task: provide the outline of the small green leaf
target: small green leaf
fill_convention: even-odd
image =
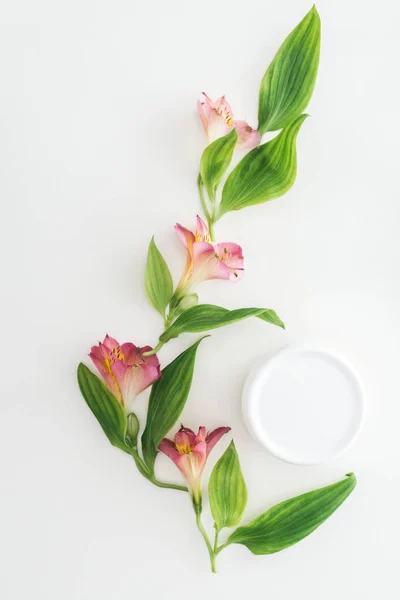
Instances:
[[[238,309],[230,311],[222,307],[207,304],[203,304],[192,307],[181,314],[178,318],[160,337],[160,341],[165,343],[185,332],[202,332],[228,325],[252,316],[257,317],[270,323],[284,328],[284,324],[272,309],[256,308],[248,308]]]
[[[147,257],[145,275],[145,288],[148,299],[154,308],[163,316],[173,294],[173,284],[171,275],[168,267],[164,259],[158,249],[154,241],[154,235],[149,245],[148,253]]]
[[[162,376],[152,387],[149,403],[146,426],[142,438],[142,448],[145,461],[151,472],[154,473],[154,464],[159,444],[175,424],[179,417],[186,403],[191,386],[197,349],[203,337],[182,353],[162,371]]]
[[[127,424],[127,418],[123,407],[98,377],[94,374],[82,363],[80,363],[77,371],[79,387],[86,402],[100,424],[112,445],[113,445],[130,454],[131,450],[126,442]]]
[[[221,180],[231,161],[238,135],[235,128],[230,133],[218,139],[207,146],[202,155],[200,166],[200,173],[208,194],[212,202],[214,202],[217,188]]]
[[[312,95],[316,80],[318,68],[320,51],[320,19],[315,5],[299,24],[289,35],[281,46],[262,79],[259,96],[259,120],[258,129],[262,135],[268,131],[274,131],[285,127],[305,109]]]
[[[300,116],[270,141],[252,150],[242,159],[229,176],[224,186],[221,203],[219,207],[218,218],[227,212],[266,202],[283,195],[289,190],[295,181],[297,169],[296,146],[296,139],[301,126],[307,116],[306,114]]]
[[[223,455],[215,465],[210,477],[208,489],[209,493],[210,506],[217,530],[220,530],[225,527],[233,527],[239,524],[242,518],[247,502],[247,491],[246,484],[241,469],[238,455],[233,440]]]
[[[326,520],[329,516],[333,514],[350,494],[356,486],[356,477],[351,473],[343,480],[332,485],[309,492],[278,504],[254,520],[249,525],[237,528],[228,539],[229,544],[234,543],[243,544],[254,554],[271,554],[282,550],[298,542],[310,534]]]

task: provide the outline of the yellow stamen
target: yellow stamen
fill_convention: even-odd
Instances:
[[[191,451],[192,453],[192,447],[188,444],[190,443],[186,443],[182,444],[176,444],[176,450],[181,454],[189,454]]]
[[[116,360],[124,360],[124,355],[122,351],[121,350],[120,346],[117,347],[110,350],[111,357],[104,357],[104,362],[106,369],[109,374],[113,375],[112,371],[111,366]]]

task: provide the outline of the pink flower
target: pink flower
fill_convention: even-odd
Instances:
[[[187,260],[184,272],[175,294],[175,298],[179,298],[188,293],[190,289],[197,285],[203,281],[213,279],[222,279],[234,281],[238,281],[243,275],[244,270],[243,268],[244,260],[241,247],[234,243],[224,243],[212,244],[208,228],[199,216],[197,216],[197,228],[195,234],[181,225],[176,223],[175,229],[179,238],[187,250]]]
[[[223,95],[214,102],[203,92],[205,102],[198,101],[197,107],[207,135],[209,143],[227,134],[235,127],[238,134],[237,146],[243,149],[250,149],[259,145],[261,140],[260,133],[256,130],[252,129],[245,121],[234,121],[232,110],[229,104]]]
[[[156,354],[143,358],[143,353],[153,349],[149,346],[140,348],[129,342],[120,345],[118,341],[106,334],[104,342],[92,347],[89,356],[105,380],[108,387],[112,393],[123,406],[128,414],[132,412],[131,407],[136,396],[160,378],[161,374],[159,362]]]
[[[260,133],[256,130],[252,129],[245,121],[234,121],[234,126],[236,129],[238,135],[237,146],[243,149],[251,149],[256,147],[260,144],[261,138]]]
[[[229,432],[231,427],[221,427],[216,429],[210,433],[206,433],[206,429],[204,426],[200,427],[197,435],[190,429],[182,426],[175,436],[174,441],[164,438],[159,446],[159,450],[168,456],[176,465],[181,472],[186,481],[195,504],[199,505],[201,502],[201,483],[202,475],[208,456],[212,449],[225,433]]]

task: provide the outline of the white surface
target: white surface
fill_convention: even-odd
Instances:
[[[360,482],[353,495],[327,523],[300,544],[270,557],[254,557],[243,546],[231,547],[219,556],[219,576],[210,575],[206,550],[194,526],[191,505],[183,494],[155,489],[139,476],[128,458],[110,446],[80,396],[75,379],[76,364],[105,332],[140,344],[155,343],[162,324],[146,302],[142,282],[147,246],[153,232],[177,279],[184,260],[172,228],[176,219],[190,227],[199,208],[195,182],[204,137],[195,113],[195,100],[203,89],[213,97],[225,92],[239,118],[256,123],[257,90],[261,76],[282,40],[310,8],[310,0],[252,0],[230,2],[172,0],[168,2],[3,0],[0,10],[1,112],[2,281],[3,285],[1,459],[1,560],[0,597],[5,600],[122,600],[141,597],[172,599],[187,593],[194,600],[223,597],[238,600],[261,589],[270,600],[392,599],[399,596],[400,390],[399,367],[400,302],[399,171],[399,2],[321,1],[317,4],[323,21],[323,45],[319,80],[298,142],[299,172],[295,186],[284,198],[225,217],[218,226],[219,239],[242,243],[246,260],[246,276],[238,285],[212,281],[200,288],[201,300],[231,307],[265,306],[274,308],[286,323],[287,332],[252,319],[217,331],[200,346],[191,397],[182,419],[189,426],[231,424],[249,489],[246,521],[276,502],[355,472]],[[369,411],[362,433],[350,450],[330,464],[306,468],[279,462],[251,439],[242,420],[240,403],[243,381],[256,359],[291,342],[307,342],[332,348],[350,359],[365,383]],[[197,336],[187,335],[170,343],[159,355],[164,365]],[[173,464],[163,457],[157,466],[161,477],[179,479]],[[210,459],[210,468],[229,442],[228,435]],[[147,395],[137,402],[142,415]]]
[[[293,464],[309,466],[317,465],[337,457],[347,449],[360,431],[364,413],[364,403],[362,387],[358,377],[347,361],[331,352],[314,348],[289,347],[280,351],[274,357],[264,360],[251,371],[244,384],[242,405],[245,421],[251,434],[276,457]]]

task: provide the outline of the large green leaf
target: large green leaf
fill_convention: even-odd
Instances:
[[[148,299],[154,308],[163,316],[165,315],[165,310],[172,297],[173,291],[173,284],[171,275],[168,267],[164,259],[158,249],[154,241],[154,236],[149,243],[145,274],[145,288]]]
[[[276,198],[287,192],[295,181],[297,169],[296,146],[296,139],[301,126],[308,115],[301,115],[270,141],[252,150],[242,159],[229,176],[223,188],[222,199],[218,213],[218,218],[227,212],[240,209]]]
[[[320,49],[320,19],[315,5],[284,41],[262,79],[259,96],[259,121],[258,128],[261,134],[283,128],[301,113],[306,107],[311,97],[315,84],[318,69]]]
[[[80,363],[77,371],[79,387],[84,398],[88,405],[100,424],[112,445],[113,445],[130,454],[131,450],[126,442],[127,422],[127,418],[123,407],[98,377],[94,374],[82,363]]]
[[[332,485],[306,493],[281,503],[268,510],[249,524],[235,530],[228,540],[229,544],[234,543],[243,544],[254,554],[271,554],[282,550],[298,542],[310,534],[328,518],[344,501],[350,494],[356,486],[356,479],[354,474],[348,474],[345,479]]]
[[[210,477],[208,488],[211,512],[215,522],[215,526],[218,531],[225,527],[233,527],[239,524],[247,503],[247,491],[246,484],[241,469],[234,442],[233,440],[223,455],[215,465]]]
[[[217,188],[223,176],[231,161],[238,136],[234,128],[230,133],[216,140],[206,147],[201,157],[200,170],[201,177],[211,201],[214,202]]]
[[[228,325],[249,317],[254,316],[270,323],[284,328],[284,324],[272,309],[256,308],[247,308],[232,310],[230,311],[222,307],[206,304],[201,304],[193,307],[182,313],[174,323],[160,336],[160,340],[165,343],[185,332],[202,332]]]
[[[142,448],[145,461],[151,472],[154,473],[154,464],[160,443],[177,421],[186,403],[191,386],[197,348],[202,338],[182,353],[162,371],[162,376],[152,387],[149,402],[146,425],[142,438]]]

